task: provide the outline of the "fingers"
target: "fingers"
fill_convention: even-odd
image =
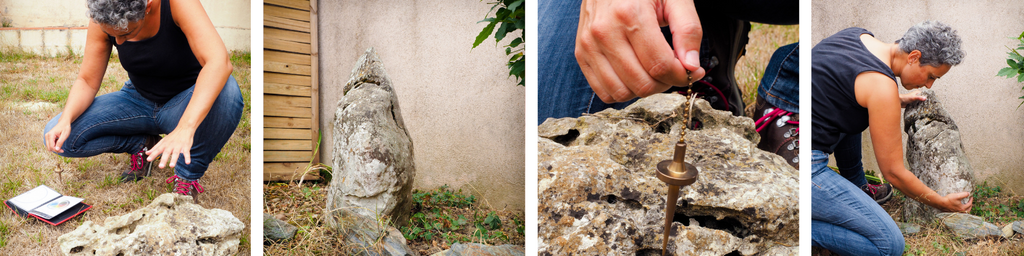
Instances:
[[[665,4],[664,14],[664,19],[668,24],[671,31],[676,56],[682,61],[682,65],[688,70],[695,71],[700,69],[699,56],[700,43],[702,36],[702,29],[701,24],[692,0],[667,0]],[[698,76],[691,75],[693,78],[698,79]],[[703,77],[703,71],[700,76]]]
[[[643,97],[658,92],[667,90],[669,86],[685,86],[691,82],[681,61],[664,38],[659,25],[658,15],[654,14],[656,10],[649,8],[636,9],[638,15],[631,27],[626,28],[625,35],[631,48],[628,49],[630,54],[622,54],[618,56],[629,57],[635,56],[635,59],[631,59],[630,67],[639,66],[643,68],[642,79],[651,79],[657,81],[640,81],[639,85],[648,84],[654,84],[654,88],[638,88],[648,90],[646,91],[639,90],[638,96]]]
[[[55,143],[55,147],[56,151],[54,152],[63,153],[64,153],[62,146],[70,134],[66,132],[61,132],[63,133],[60,133],[58,138]]]

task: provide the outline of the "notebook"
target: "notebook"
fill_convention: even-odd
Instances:
[[[4,202],[6,206],[20,216],[25,217],[31,216],[41,220],[52,225],[58,225],[78,215],[91,208],[88,204],[82,203],[83,199],[75,197],[61,195],[61,194],[51,188],[44,185],[39,186]]]

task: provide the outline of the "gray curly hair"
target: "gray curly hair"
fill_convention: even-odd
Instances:
[[[145,11],[147,0],[88,0],[89,17],[99,24],[108,25],[120,30],[126,30],[129,22],[135,22],[141,20],[145,17]]]
[[[962,42],[956,31],[946,24],[936,21],[925,21],[912,27],[906,32],[902,38],[896,41],[902,51],[909,53],[914,50],[919,50],[921,53],[920,61],[922,65],[926,64],[937,67],[943,64],[956,65],[962,62],[965,54],[961,47]]]

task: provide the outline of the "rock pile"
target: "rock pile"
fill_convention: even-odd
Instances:
[[[677,94],[659,94],[642,99],[622,110],[608,110],[578,118],[547,119],[539,128],[538,184],[539,208],[539,249],[541,255],[627,255],[661,253],[667,186],[655,177],[656,163],[672,158],[673,146],[680,134],[684,97]],[[673,255],[778,254],[796,254],[799,234],[798,215],[798,172],[781,157],[755,148],[759,139],[751,119],[712,109],[706,101],[698,100],[694,114],[701,128],[686,133],[687,150],[686,159],[700,170],[696,183],[682,188],[668,249]]]
[[[108,256],[121,255],[125,256],[136,255],[174,255],[183,252],[193,252],[197,255],[233,255],[237,253],[241,235],[245,225],[228,211],[219,209],[206,209],[194,203],[191,197],[172,193],[167,193],[156,198],[149,205],[122,216],[109,217],[101,225],[88,220],[75,230],[59,237],[58,241],[62,252],[66,255],[95,255]]]

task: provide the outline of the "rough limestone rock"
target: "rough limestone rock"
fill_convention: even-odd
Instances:
[[[969,214],[961,213],[940,213],[935,215],[945,226],[953,231],[958,236],[965,239],[992,238],[1001,236],[1001,230],[993,224],[986,222],[980,217]]]
[[[275,242],[283,242],[292,239],[297,231],[297,227],[296,227],[278,219],[269,214],[263,213],[264,218],[263,222],[264,226],[263,230],[264,238],[264,243]]]
[[[398,226],[404,225],[408,220],[412,204],[411,195],[414,173],[413,143],[404,124],[396,95],[382,63],[371,47],[357,62],[343,91],[344,95],[339,102],[334,121],[334,153],[333,164],[335,173],[328,190],[327,196],[326,213],[330,214],[338,209],[347,208],[369,217],[388,216]],[[327,222],[332,226],[337,223]]]
[[[540,255],[647,255],[661,252],[667,185],[655,176],[657,162],[671,159],[674,145],[680,135],[684,97],[677,94],[657,94],[640,100],[622,110],[608,110],[578,118],[549,119],[539,126],[538,178],[539,222],[538,243]],[[759,139],[751,119],[712,109],[706,101],[698,100],[693,113],[703,127],[686,132],[686,159],[700,170],[695,184],[681,188],[668,248],[673,255],[702,255],[796,253],[799,235],[798,214],[798,172],[781,157],[755,148]]]
[[[1016,221],[1012,223],[1012,228],[1015,232],[1019,233],[1024,234],[1024,222],[1020,221]]]
[[[457,243],[452,245],[450,249],[433,254],[430,256],[475,256],[479,255],[500,256],[520,256],[525,255],[524,249],[522,246],[508,245],[493,246],[474,243],[465,244]]]
[[[908,135],[906,150],[906,157],[909,164],[909,169],[927,186],[943,196],[951,193],[966,192],[972,191],[974,184],[973,170],[963,148],[957,126],[944,109],[939,98],[932,90],[922,89],[922,95],[927,96],[927,100],[913,103],[907,106],[904,115],[905,131]],[[904,207],[904,219],[909,220],[917,220],[930,221],[941,211],[914,200],[908,200]]]
[[[157,197],[147,206],[122,216],[108,217],[101,225],[88,220],[75,230],[59,237],[58,241],[62,252],[66,255],[91,255],[110,256],[121,255],[125,256],[138,255],[233,255],[237,253],[241,235],[245,225],[228,211],[219,209],[206,209],[194,203],[190,196],[168,193]]]
[[[393,226],[388,225],[384,222],[344,208],[337,211],[332,217],[337,218],[332,221],[339,224],[335,227],[335,231],[343,237],[345,246],[336,252],[340,255],[396,256],[414,256],[418,255],[407,245],[407,241],[398,229]]]
[[[1008,224],[1002,228],[1001,231],[1002,232],[1001,236],[1004,238],[1009,238],[1014,235],[1014,231],[1012,228],[1013,225],[1012,224]]]

